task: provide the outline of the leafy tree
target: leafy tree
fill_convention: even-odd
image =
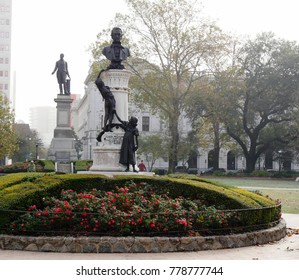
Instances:
[[[77,155],[78,160],[80,160],[82,151],[83,151],[83,144],[81,140],[80,140],[73,127],[71,127],[72,131],[72,136],[74,140],[74,145]]]
[[[178,159],[178,146],[180,134],[178,126],[180,117],[185,110],[185,99],[194,89],[194,83],[199,80],[206,69],[209,58],[222,48],[225,40],[221,30],[208,20],[202,17],[196,1],[180,0],[155,0],[151,1],[141,0],[126,0],[131,12],[129,16],[118,15],[115,23],[119,24],[125,31],[130,43],[131,58],[127,62],[128,66],[134,75],[131,79],[131,86],[134,91],[132,95],[135,103],[141,107],[145,104],[150,106],[154,112],[158,112],[168,123],[170,139],[169,148],[169,170],[173,173]],[[95,60],[101,60],[99,48],[103,48],[106,43],[104,34],[108,34],[106,29],[97,36],[103,43],[93,44],[92,51]]]
[[[182,161],[182,165],[185,166],[188,162],[188,167],[196,167],[197,163],[198,147],[198,139],[197,135],[195,131],[190,131],[186,136],[182,136],[180,139],[178,147],[178,160]]]
[[[212,157],[213,167],[218,170],[219,166],[220,149],[224,147],[237,151],[236,144],[232,144],[231,140],[227,133],[223,122],[227,109],[226,99],[222,97],[226,97],[227,91],[232,91],[233,82],[232,78],[235,70],[235,51],[236,47],[239,43],[236,38],[226,36],[226,44],[216,53],[208,58],[209,72],[196,84],[197,90],[187,97],[187,115],[191,121],[193,128],[197,133],[201,148],[207,150],[212,150]]]
[[[252,172],[255,168],[256,162],[260,155],[279,143],[286,145],[290,143],[298,138],[298,101],[299,79],[299,48],[297,43],[275,38],[274,34],[270,33],[264,33],[259,35],[253,40],[248,40],[239,51],[237,55],[237,61],[238,71],[235,72],[234,81],[223,100],[227,107],[224,119],[228,133],[240,146],[246,159],[246,167],[248,172]]]
[[[226,111],[225,106],[221,97],[223,90],[222,76],[224,73],[215,72],[201,81],[198,90],[202,93],[190,95],[188,99],[187,114],[192,122],[192,125],[197,132],[201,149],[212,149],[213,153],[213,167],[218,170],[219,167],[219,155],[221,147],[228,147],[233,148],[230,142],[230,137],[227,135],[223,121],[223,115]]]
[[[0,159],[6,157],[6,156],[10,156],[17,150],[16,137],[14,129],[14,113],[11,111],[8,100],[3,93],[0,92],[0,136],[1,134],[0,141]]]
[[[37,159],[37,157],[43,157],[45,154],[43,147],[44,146],[42,140],[39,135],[37,131],[30,128],[28,124],[15,124],[14,126],[15,128],[16,136],[18,147],[18,151],[13,154],[12,158],[13,162],[20,162],[32,160]]]
[[[152,171],[152,169],[155,163],[158,158],[167,158],[167,149],[165,143],[165,142],[161,136],[157,134],[152,134],[152,135],[140,137],[139,140],[139,146],[138,153],[139,155],[143,154],[145,157],[148,166],[147,170]]]

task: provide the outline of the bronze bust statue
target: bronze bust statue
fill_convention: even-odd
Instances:
[[[108,67],[107,69],[122,69],[126,68],[121,64],[122,61],[128,59],[126,58],[130,56],[130,52],[128,48],[122,46],[121,44],[122,34],[123,36],[122,30],[118,27],[114,27],[111,32],[111,36],[113,40],[113,43],[109,46],[104,48],[102,52],[105,57],[109,60],[111,61],[111,63]]]

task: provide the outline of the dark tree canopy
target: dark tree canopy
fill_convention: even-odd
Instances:
[[[227,93],[227,101],[225,102],[228,106],[225,116],[225,122],[228,134],[240,145],[246,159],[247,171],[250,172],[254,170],[255,164],[259,156],[276,143],[284,143],[285,145],[295,140],[298,136],[298,125],[297,121],[298,115],[299,68],[299,47],[296,43],[278,39],[271,33],[263,33],[253,40],[249,40],[240,50],[237,56],[238,62],[236,74],[234,78],[239,83],[235,83],[233,90]]]

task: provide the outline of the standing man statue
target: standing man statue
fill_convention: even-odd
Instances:
[[[60,60],[57,61],[55,65],[55,67],[52,73],[52,75],[57,71],[56,76],[57,74],[57,79],[59,86],[60,94],[64,94],[69,95],[70,93],[70,76],[68,70],[68,65],[66,61],[64,59],[64,54],[60,54]],[[67,78],[68,76],[68,80]]]
[[[111,61],[111,63],[108,67],[107,69],[122,69],[126,68],[121,64],[122,61],[128,59],[126,58],[130,56],[130,52],[128,48],[122,46],[121,44],[122,34],[123,36],[122,30],[118,27],[114,27],[111,32],[111,36],[113,40],[113,43],[109,46],[104,48],[102,52],[105,57],[109,60]]]

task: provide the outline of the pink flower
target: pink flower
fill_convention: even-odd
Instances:
[[[188,225],[186,220],[184,219],[177,219],[176,222],[184,226],[184,227],[188,227],[186,226]]]

